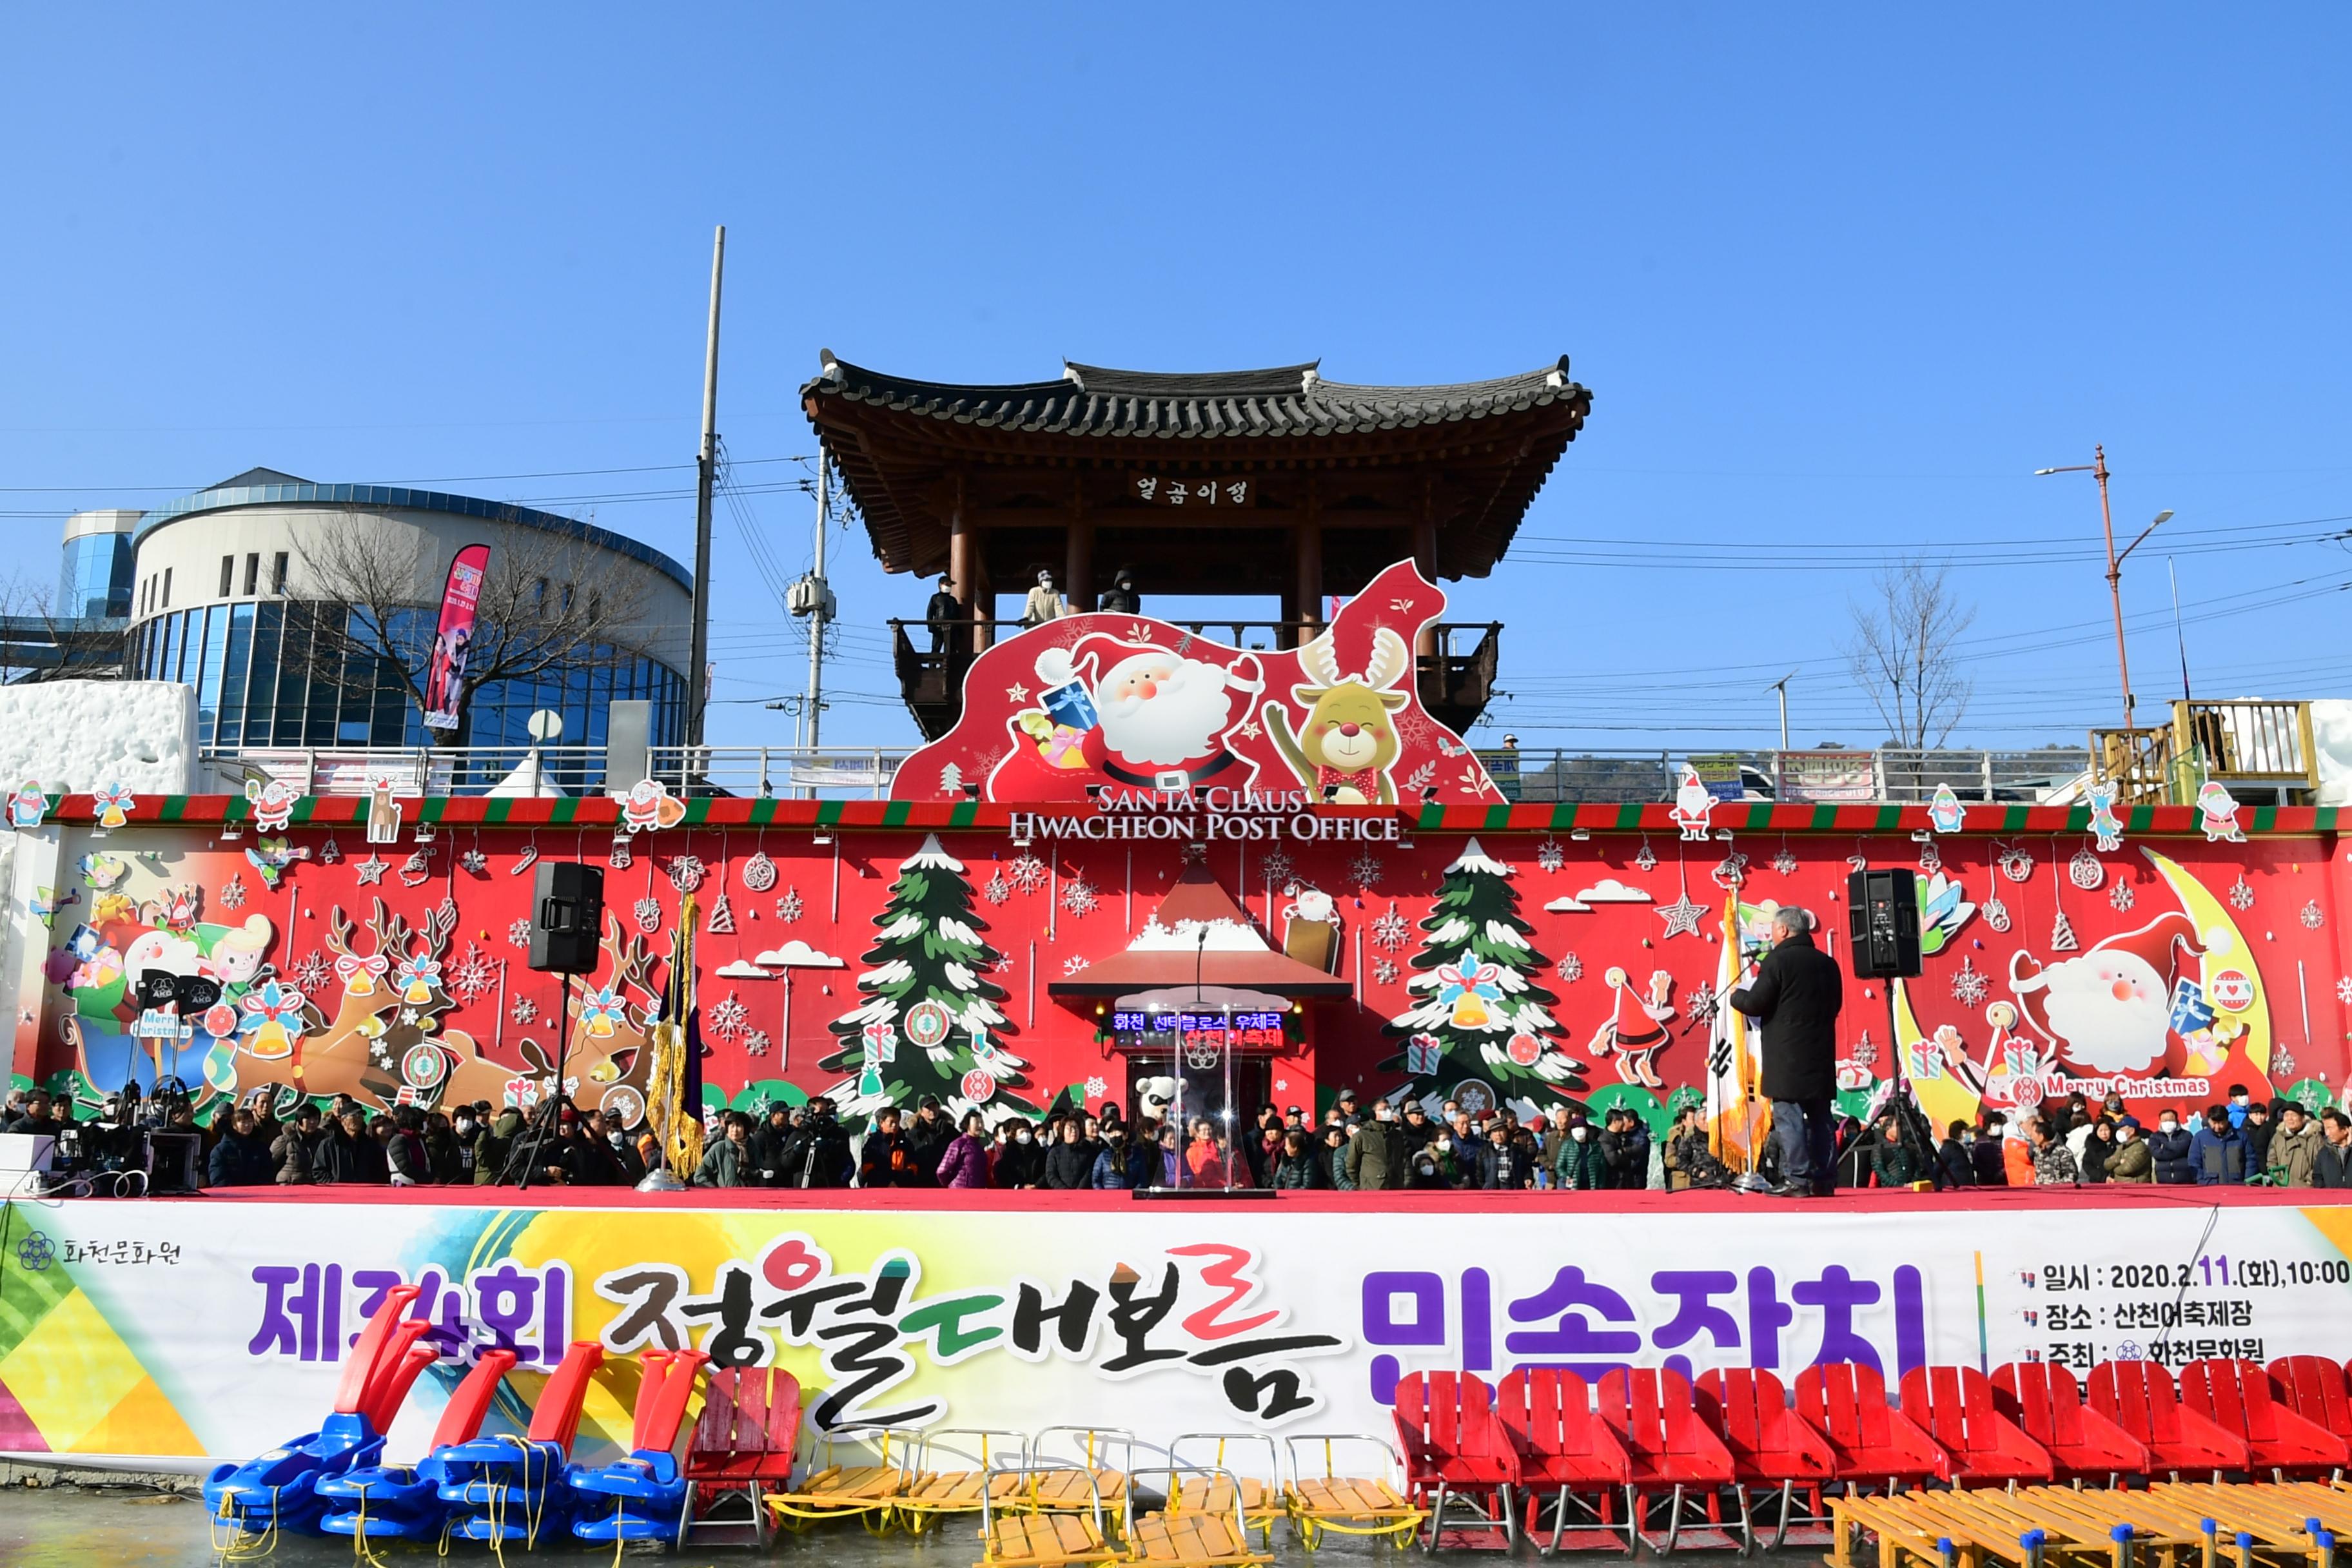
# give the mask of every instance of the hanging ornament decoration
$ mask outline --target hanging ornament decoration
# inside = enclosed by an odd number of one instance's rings
[[[2068,879],[2077,889],[2093,891],[2102,886],[2105,879],[2105,866],[2088,847],[2077,851],[2068,863]]]
[[[1921,847],[1918,860],[1920,872],[1932,875],[1943,869],[1939,847],[1932,840]]]
[[[1536,858],[1539,868],[1546,873],[1557,873],[1564,866],[1565,853],[1563,847],[1553,837],[1548,837],[1538,845]]]
[[[1748,857],[1737,849],[1727,852],[1725,857],[1710,872],[1711,879],[1718,888],[1728,890],[1740,887],[1745,883]]]
[[[1800,862],[1784,839],[1782,846],[1771,861],[1772,868],[1776,874],[1785,877],[1793,876],[1799,868]]]
[[[1658,858],[1644,834],[1641,847],[1633,858],[1633,865],[1644,873],[1654,870],[1658,863]]]
[[[2281,1079],[2291,1078],[2297,1070],[2295,1059],[2284,1045],[2281,1044],[2274,1045],[2272,1055],[2272,1071]]]
[[[336,865],[342,859],[342,853],[338,843],[331,835],[324,842],[319,852],[319,859],[322,865]]]
[[[789,924],[798,922],[804,911],[803,900],[794,889],[788,888],[784,894],[778,899],[775,905],[775,911],[779,919]]]
[[[457,961],[448,969],[446,990],[462,1004],[469,1004],[496,988],[499,977],[499,963],[470,941]]]
[[[1986,975],[1974,968],[1971,957],[1964,954],[1962,965],[1951,980],[1951,994],[1955,1001],[1965,1006],[1972,1009],[1981,1005],[1990,992],[1990,984]]]
[[[1002,906],[1009,900],[1012,890],[1010,884],[1002,869],[997,869],[982,889],[982,896],[992,905]]]
[[[224,908],[234,910],[241,908],[247,900],[247,890],[241,879],[241,873],[233,873],[232,877],[221,889],[216,900]]]
[[[1392,900],[1389,909],[1371,922],[1370,936],[1375,946],[1391,952],[1401,951],[1410,939],[1410,922],[1399,912]]]
[[[2079,950],[2079,942],[2074,929],[2062,909],[2055,915],[2049,947],[2052,952],[2071,952]]]
[[[1665,921],[1664,938],[1670,938],[1683,934],[1699,935],[1701,922],[1706,913],[1706,907],[1689,899],[1685,868],[1677,900],[1672,904],[1660,906],[1655,911]]]
[[[529,997],[517,997],[512,1004],[509,1016],[517,1025],[529,1026],[537,1020],[540,1004]]]
[[[681,854],[671,858],[667,869],[667,874],[674,887],[682,893],[689,893],[697,890],[701,885],[707,873],[707,868],[699,857],[688,854]]]
[[[1044,861],[1035,856],[1024,853],[1016,857],[1008,868],[1012,888],[1024,894],[1034,894],[1045,887],[1048,879],[1048,870]]]
[[[1260,876],[1265,883],[1279,889],[1286,889],[1292,879],[1296,868],[1288,853],[1278,846],[1267,850],[1259,858],[1258,866]]]
[[[518,918],[510,923],[507,932],[507,939],[510,946],[521,949],[529,947],[531,933],[531,921],[527,918]]]
[[[769,1054],[772,1041],[764,1031],[753,1030],[745,1035],[741,1047],[747,1056],[764,1057]]]
[[[635,919],[640,931],[646,934],[653,934],[660,929],[663,912],[662,902],[656,898],[649,894],[636,901],[634,907]]]
[[[2299,922],[2307,930],[2318,930],[2323,926],[2325,920],[2324,912],[2317,900],[2314,900],[2306,902],[2298,914]]]
[[[1435,972],[1438,1005],[1452,1007],[1451,1025],[1455,1029],[1486,1031],[1499,1027],[1490,1005],[1501,1003],[1504,971],[1499,963],[1481,961],[1467,948],[1456,963],[1439,965]]]
[[[1369,889],[1378,885],[1383,873],[1384,864],[1381,857],[1371,849],[1366,849],[1354,858],[1349,865],[1347,874],[1349,882],[1361,889]]]
[[[1394,983],[1399,973],[1398,965],[1391,960],[1385,957],[1374,958],[1372,964],[1372,977],[1375,984],[1387,985]]]
[[[1091,884],[1083,879],[1073,878],[1062,887],[1061,907],[1071,915],[1081,918],[1094,911],[1099,905],[1098,895]]]
[[[460,868],[468,874],[479,877],[487,875],[488,861],[488,855],[477,846],[463,852],[459,860]]]
[[[740,881],[745,890],[754,893],[765,893],[774,886],[778,877],[777,868],[772,860],[765,855],[763,849],[756,851],[744,864],[740,873]]]
[[[2004,901],[1996,896],[1987,898],[1979,910],[1988,928],[1997,933],[2007,933],[2011,928],[2011,916]]]
[[[2242,913],[2251,910],[2255,901],[2255,892],[2241,870],[2225,896],[2233,909]]]
[[[2109,889],[2108,900],[2112,908],[2119,912],[2130,910],[2136,900],[2136,895],[2132,887],[2127,881],[2118,879]]]
[[[630,837],[625,834],[616,836],[612,844],[608,858],[608,866],[614,869],[626,869],[634,863]]]
[[[1584,971],[1582,962],[1577,953],[1570,952],[1562,954],[1556,966],[1557,972],[1563,982],[1572,983],[1581,980]]]
[[[704,1012],[704,1021],[713,1032],[723,1038],[730,1038],[743,1030],[750,1021],[750,1009],[734,992],[728,994]]]
[[[1997,863],[2002,875],[2012,883],[2022,884],[2030,879],[2035,868],[2035,861],[2031,852],[2021,847],[2004,844],[2000,850]]]
[[[711,904],[707,921],[706,930],[709,934],[733,934],[737,928],[727,891],[722,888]]]

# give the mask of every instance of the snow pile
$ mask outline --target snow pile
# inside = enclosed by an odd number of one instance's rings
[[[191,792],[196,756],[194,688],[184,684],[149,681],[56,681],[0,687],[0,781],[12,787],[37,781],[47,794],[86,793],[120,782],[140,797]]]

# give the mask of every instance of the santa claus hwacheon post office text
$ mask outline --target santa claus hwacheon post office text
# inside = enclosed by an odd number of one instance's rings
[[[1183,843],[1201,841],[1395,843],[1402,837],[1402,824],[1393,813],[1317,811],[1320,803],[1305,790],[1261,791],[1213,787],[1202,792],[1171,791],[1098,795],[1090,815],[1014,810],[1008,815],[1008,835],[1013,839],[1153,840]]]

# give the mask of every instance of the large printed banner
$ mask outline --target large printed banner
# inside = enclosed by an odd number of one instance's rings
[[[392,1436],[395,1454],[420,1454],[448,1390],[480,1347],[509,1345],[520,1357],[495,1422],[520,1429],[542,1379],[572,1338],[597,1338],[614,1353],[584,1412],[583,1456],[626,1434],[637,1351],[694,1343],[725,1364],[782,1363],[799,1375],[818,1427],[1102,1425],[1157,1444],[1189,1431],[1385,1431],[1394,1381],[1410,1371],[1463,1367],[1493,1377],[1518,1365],[1763,1367],[1790,1379],[1810,1363],[1853,1360],[1896,1375],[1926,1362],[1986,1367],[2036,1358],[2081,1369],[2106,1358],[2194,1359],[2352,1352],[2352,1207],[2205,1206],[2148,1196],[2141,1202],[2021,1211],[1782,1206],[1670,1215],[1527,1209],[1338,1212],[1301,1206],[1084,1212],[523,1209],[296,1203],[11,1205],[0,1216],[0,1453],[244,1458],[316,1426],[364,1319],[392,1285],[415,1282],[445,1361],[418,1385]]]

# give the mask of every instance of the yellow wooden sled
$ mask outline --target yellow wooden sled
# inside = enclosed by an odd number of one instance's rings
[[[1010,1462],[999,1458],[982,1469],[980,1487],[983,1558],[974,1568],[1066,1568],[1074,1564],[1101,1564],[1115,1562],[1121,1554],[1107,1535],[1101,1497],[1086,1470],[1077,1471],[1089,1502],[1083,1509],[1043,1511],[1029,1503],[1038,1472],[1019,1458]]]
[[[1177,1464],[1145,1468],[1139,1476],[1166,1475],[1165,1507],[1135,1520],[1129,1535],[1129,1560],[1176,1568],[1263,1568],[1273,1562],[1271,1552],[1252,1552],[1242,1501],[1242,1479],[1228,1469],[1207,1466]]]
[[[897,1504],[915,1477],[903,1462],[893,1462],[892,1447],[898,1444],[902,1454],[915,1440],[913,1434],[877,1428],[856,1428],[826,1434],[798,1486],[766,1494],[764,1500],[783,1528],[798,1531],[816,1522],[854,1518],[877,1535],[888,1531]],[[836,1444],[853,1440],[876,1445],[875,1463],[844,1466],[835,1456]]]
[[[1068,1426],[1044,1428],[1031,1438],[1022,1489],[1023,1500],[1031,1510],[1042,1512],[1082,1512],[1092,1509],[1104,1514],[1110,1531],[1122,1537],[1132,1512],[1132,1487],[1129,1471],[1139,1446],[1133,1435],[1122,1429]]]
[[[1284,1496],[1294,1532],[1306,1551],[1317,1550],[1326,1530],[1344,1534],[1384,1538],[1400,1549],[1409,1543],[1428,1514],[1403,1495],[1403,1463],[1395,1447],[1381,1436],[1360,1434],[1297,1435],[1286,1440],[1292,1477]],[[1302,1444],[1319,1450],[1319,1474],[1311,1472],[1299,1453]],[[1336,1459],[1339,1451],[1349,1452],[1354,1468],[1371,1473],[1341,1474]]]
[[[1287,1513],[1287,1501],[1281,1481],[1280,1456],[1274,1438],[1264,1434],[1184,1434],[1172,1440],[1168,1450],[1172,1470],[1171,1490],[1163,1511],[1171,1515],[1199,1513],[1222,1516],[1237,1510],[1246,1528],[1257,1530],[1270,1548],[1273,1526]],[[1244,1456],[1255,1458],[1262,1447],[1265,1460],[1261,1470],[1236,1462]]]
[[[908,1458],[913,1479],[894,1503],[894,1512],[913,1534],[921,1534],[943,1516],[982,1512],[984,1493],[992,1492],[999,1508],[1017,1502],[1026,1465],[1027,1439],[1020,1433],[1001,1430],[953,1428],[925,1432]],[[992,1471],[992,1463],[1009,1455],[1022,1468]],[[971,1447],[962,1447],[948,1439],[967,1439]]]

